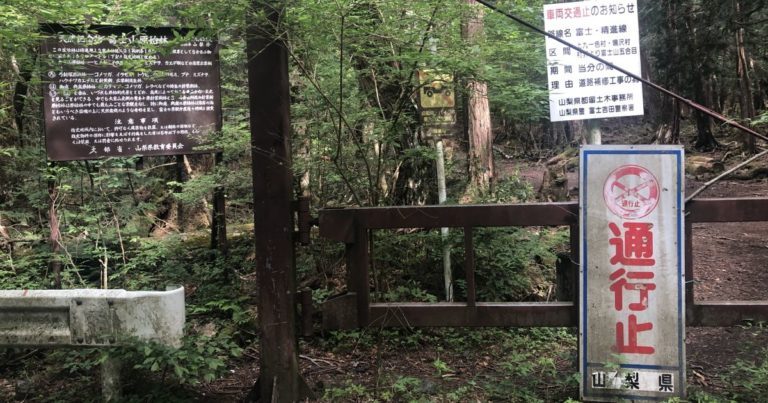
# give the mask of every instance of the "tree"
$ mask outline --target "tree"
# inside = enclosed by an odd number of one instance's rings
[[[743,3],[739,0],[733,0],[735,14],[737,27],[735,29],[735,41],[736,65],[739,87],[739,95],[738,100],[740,113],[740,117],[745,121],[754,118],[756,114],[755,109],[751,78],[752,70],[749,54],[746,48],[746,31],[743,25],[747,23],[751,14],[745,13],[743,9]],[[755,137],[749,135],[745,135],[744,142],[745,149],[752,154],[756,151],[756,141]]]
[[[466,100],[465,109],[465,124],[468,141],[468,168],[470,181],[468,187],[468,193],[482,195],[492,191],[494,173],[493,154],[492,145],[493,141],[487,83],[477,79],[471,72],[465,79]],[[482,40],[484,11],[474,0],[464,0],[469,7],[462,25],[462,37],[466,42],[466,46],[470,49]]]

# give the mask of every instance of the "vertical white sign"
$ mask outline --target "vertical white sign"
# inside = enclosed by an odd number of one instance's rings
[[[550,114],[550,121],[562,121],[644,115],[642,83],[559,42],[548,37],[546,43]],[[588,1],[544,5],[544,25],[546,31],[636,75],[641,76],[638,12],[636,0],[594,0]]]
[[[683,148],[678,146],[583,146],[580,155],[580,213],[581,247],[580,292],[580,354],[581,398],[588,401],[655,400],[685,396],[684,299],[684,201]]]

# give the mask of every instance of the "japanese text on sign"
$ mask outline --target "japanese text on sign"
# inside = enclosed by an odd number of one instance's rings
[[[618,398],[637,399],[684,396],[684,336],[682,226],[682,148],[675,146],[627,146],[593,147],[585,146],[581,153],[581,214],[582,244],[581,281],[582,309],[580,313],[582,396],[588,401],[614,401]]]
[[[550,97],[550,121],[562,121],[640,115],[644,114],[641,82],[550,38],[546,38],[548,84]],[[639,47],[639,30],[636,0],[594,1],[552,4],[544,6],[545,29],[552,35],[565,40],[596,56],[600,57],[637,75],[641,74]]]
[[[182,154],[193,152],[193,148],[205,144],[210,133],[218,129],[220,124],[220,105],[218,45],[214,39],[193,35],[187,30],[175,30],[168,28],[146,28],[137,30],[129,27],[97,26],[86,30],[81,27],[45,26],[50,36],[41,45],[46,64],[44,75],[44,105],[47,153],[50,160],[94,159],[113,156]]]

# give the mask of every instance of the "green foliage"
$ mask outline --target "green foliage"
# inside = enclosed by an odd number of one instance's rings
[[[479,300],[492,301],[519,300],[527,299],[538,300],[545,298],[554,282],[554,268],[558,252],[565,250],[568,239],[568,231],[564,229],[530,228],[476,228],[473,237],[476,267],[476,283]],[[380,231],[374,232],[374,282],[377,286],[377,297],[383,301],[410,301],[433,302],[444,296],[442,272],[443,246],[446,242],[451,247],[456,298],[461,299],[466,293],[463,271],[463,233],[452,229],[448,238],[444,240],[438,230],[424,231]],[[499,183],[494,193],[482,201],[491,202],[517,202],[529,200],[533,193],[529,184],[515,175]]]
[[[412,377],[404,376],[405,377],[400,377],[394,382],[392,386],[392,390],[396,396],[398,396],[403,399],[408,399],[408,396],[414,392],[422,383],[420,379]]]
[[[233,342],[229,334],[220,334],[213,336],[185,336],[181,349],[150,342],[138,342],[131,344],[124,348],[117,349],[107,353],[118,360],[132,364],[132,369],[158,374],[164,378],[169,374],[180,384],[189,383],[209,382],[219,377],[226,369],[227,360],[238,357],[242,354],[243,349]]]
[[[477,270],[478,295],[482,300],[491,301],[519,300],[524,299],[541,299],[546,296],[548,286],[554,283],[554,264],[556,260],[556,250],[562,248],[567,238],[567,232],[544,229],[533,230],[529,229],[508,228],[490,229],[476,229],[474,239]]]
[[[323,394],[323,399],[327,401],[341,401],[345,400],[352,401],[369,401],[371,398],[371,393],[362,385],[350,382],[348,382],[342,386],[337,386],[326,388]]]
[[[336,378],[338,383],[325,391],[323,401],[406,401],[411,402],[444,401],[452,402],[471,401],[551,402],[564,400],[577,394],[579,377],[577,372],[570,372],[562,366],[570,367],[575,359],[576,337],[572,329],[559,328],[505,329],[452,329],[435,328],[412,332],[404,330],[369,329],[372,335],[370,342],[360,342],[351,349],[335,350],[357,357],[372,357],[378,353],[386,356],[401,354],[405,340],[413,339],[420,347],[415,350],[436,349],[436,355],[421,358],[415,367],[427,364],[427,373],[419,377],[411,374],[408,368],[387,366],[385,361],[373,364],[381,366],[375,382],[367,378],[362,382],[357,379]],[[360,332],[343,332],[349,336],[360,337]],[[332,333],[330,338],[338,337],[340,333]],[[476,361],[483,361],[477,365],[471,365]]]
[[[226,187],[229,225],[252,221],[251,157],[246,62],[246,17],[254,16],[250,1],[84,0],[7,0],[0,4],[0,184],[0,222],[14,241],[12,249],[0,239],[0,289],[51,288],[54,279],[48,264],[54,259],[62,263],[63,287],[95,287],[106,269],[111,288],[156,289],[172,283],[187,286],[191,334],[180,351],[149,344],[135,344],[118,353],[146,377],[171,378],[182,385],[214,379],[253,337],[255,326],[249,284],[253,255],[250,236],[233,238],[230,258],[208,250],[205,219],[184,223],[178,216],[180,204],[190,217],[205,217],[214,187]],[[290,1],[280,29],[286,40],[290,63],[293,160],[298,192],[310,191],[314,207],[434,203],[435,199],[434,166],[436,155],[418,119],[416,69],[435,69],[454,73],[459,107],[467,77],[487,82],[496,135],[521,142],[561,127],[548,124],[543,40],[496,13],[485,13],[485,34],[469,46],[461,36],[461,23],[471,11],[465,2],[385,0]],[[221,43],[223,127],[212,139],[225,158],[217,168],[208,156],[188,157],[194,172],[186,182],[179,183],[175,161],[164,157],[137,158],[55,163],[46,162],[42,137],[40,62],[37,55],[40,22],[197,26],[215,32]],[[755,104],[764,109],[767,54],[762,23],[768,12],[761,4],[739,16],[731,2],[688,0],[640,3],[643,49],[654,80],[703,102],[697,91],[705,88],[721,112],[735,112],[739,75],[733,67],[734,33],[744,28],[751,62]],[[428,331],[369,329],[329,333],[324,343],[336,352],[385,345],[392,349],[417,349],[437,344],[458,349],[505,347],[492,364],[509,379],[445,387],[444,400],[459,402],[478,388],[494,399],[547,401],[535,384],[521,384],[516,378],[554,379],[561,388],[574,387],[572,378],[559,379],[554,372],[558,357],[543,353],[556,343],[572,343],[572,337],[559,331]],[[487,228],[474,230],[478,299],[488,301],[543,300],[554,280],[554,263],[568,236],[564,229]],[[446,240],[436,230],[376,231],[373,259],[376,300],[435,302],[443,297],[442,248],[447,244],[452,251],[456,299],[465,297],[462,233],[454,229]],[[318,242],[302,250],[297,259],[300,284],[312,286],[315,303],[341,290],[343,244]],[[398,373],[382,390],[351,383],[325,391],[327,400],[367,400],[388,395],[394,400],[428,399],[423,380]],[[767,376],[764,362],[741,361],[733,368],[733,385],[739,399],[760,399]],[[518,176],[498,180],[493,193],[473,201],[480,203],[512,203],[532,200],[534,191]],[[82,377],[104,358],[91,349],[68,353],[61,369]],[[494,4],[527,20],[540,22],[542,1],[503,0]],[[457,200],[467,183],[463,165],[459,158],[448,162],[450,197]],[[52,199],[58,212],[63,252],[53,257],[48,240],[51,222],[48,214]],[[451,370],[446,356],[430,361],[438,376]],[[762,128],[768,121],[764,110],[751,123]],[[24,109],[17,117],[13,97],[22,96]],[[17,83],[30,85],[25,94],[16,94]],[[217,336],[201,336],[202,329],[219,331]]]
[[[569,355],[576,344],[576,338],[568,329],[531,328],[533,329],[512,329],[509,336],[502,340],[504,353],[499,359],[503,374],[498,382],[491,380],[485,385],[491,397],[502,398],[514,402],[527,402],[531,401],[542,402],[553,401],[554,397],[562,394],[572,392],[578,385],[579,379],[578,372],[569,373],[561,373],[556,366],[556,361],[575,359]],[[553,385],[557,389],[550,389]]]
[[[62,369],[71,374],[79,373],[80,374],[88,374],[98,367],[106,357],[102,350],[93,348],[85,348],[87,349],[67,350],[60,350],[53,353],[52,356],[55,360],[60,360],[62,363]]]
[[[730,395],[737,401],[758,401],[764,399],[768,388],[768,348],[763,348],[751,359],[739,359],[732,367],[728,376],[730,383],[732,387]]]
[[[453,372],[446,362],[442,361],[439,357],[432,362],[432,366],[436,369],[437,376],[441,376],[447,373]]]
[[[434,295],[422,289],[421,285],[417,282],[413,280],[408,280],[405,285],[399,285],[383,293],[381,297],[382,301],[391,302],[402,301],[425,302],[437,302],[438,298]]]
[[[236,325],[243,325],[251,321],[250,313],[243,309],[243,305],[248,299],[244,297],[233,299],[220,299],[207,301],[201,306],[196,306],[190,307],[189,312],[190,315],[204,315],[207,317],[223,316],[224,318],[229,319]]]
[[[475,202],[480,203],[518,203],[529,202],[534,199],[535,194],[531,184],[520,177],[518,172],[505,178],[500,179],[495,183],[493,191],[490,195],[479,197]]]
[[[375,338],[372,332],[365,330],[353,329],[355,330],[340,330],[328,332],[323,341],[324,348],[339,352],[344,351],[355,351],[358,347],[365,348],[369,348],[375,344]]]

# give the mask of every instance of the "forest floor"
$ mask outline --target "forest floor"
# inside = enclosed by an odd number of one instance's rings
[[[334,332],[303,341],[301,345],[301,367],[305,378],[312,388],[323,396],[323,401],[535,401],[554,402],[577,398],[575,329],[491,329],[471,331],[467,329],[433,329],[388,331],[377,328],[351,332]],[[751,223],[695,224],[693,230],[694,291],[697,301],[768,300],[768,222]],[[746,379],[733,379],[750,373],[737,370],[747,363],[764,365],[768,334],[762,323],[720,329],[687,327],[685,341],[687,361],[688,387],[694,401],[753,401],[755,394],[742,394],[733,388],[756,387]],[[258,375],[258,352],[254,348],[231,376],[209,385],[204,401],[230,401],[242,398]],[[768,178],[757,176],[746,180],[728,179],[719,182],[698,196],[702,198],[768,197]],[[546,171],[544,160],[497,160],[497,170],[504,175],[515,173],[529,182],[534,190],[539,188]],[[703,154],[687,151],[690,155],[702,155],[723,161],[726,168],[743,160],[734,142],[714,152]],[[717,174],[686,175],[686,193],[691,193]],[[578,168],[568,172],[570,196],[573,201],[578,198]],[[603,139],[607,143],[623,141],[609,132]],[[768,390],[749,391],[764,396]],[[631,143],[644,143],[635,139],[624,139]]]
[[[469,401],[562,402],[578,398],[576,329],[370,329],[316,333],[313,337],[301,339],[299,349],[302,375],[318,401],[409,401],[465,402]],[[768,381],[767,355],[768,325],[757,323],[737,328],[686,328],[687,381],[692,401],[760,401],[753,396],[767,396],[768,384],[752,384],[750,379],[734,379],[745,375]],[[694,224],[693,229],[694,290],[697,301],[768,300],[768,222],[752,223]],[[241,357],[227,363],[229,370],[225,376],[215,381],[181,389],[192,394],[178,401],[235,402],[245,400],[259,376],[259,347],[256,341],[245,348]],[[18,353],[14,362],[2,363],[0,375],[0,401],[20,400],[18,390],[25,385],[49,391],[72,387],[71,379],[64,375],[34,378],[30,373],[44,369],[22,366],[28,355]],[[768,197],[768,177],[741,175],[742,179],[725,179],[698,196],[709,198],[740,197]],[[534,190],[539,188],[546,173],[546,161],[551,155],[539,160],[497,158],[497,171],[501,176],[516,175],[529,182]],[[631,138],[621,135],[618,128],[609,128],[604,135],[604,143],[648,144],[649,131],[636,133]],[[726,169],[743,159],[733,143],[727,143],[720,150],[702,155],[724,162]],[[78,388],[83,401],[97,401],[98,382],[96,377],[80,378]],[[688,195],[716,174],[686,175],[686,191]],[[578,199],[578,175],[576,167],[567,172],[569,193],[572,200]],[[129,387],[128,394],[137,396],[150,385],[142,381]],[[148,398],[139,398],[131,401],[167,401]],[[82,401],[76,400],[46,399],[43,401]],[[759,389],[740,393],[751,386]],[[701,154],[687,150],[689,156]]]

